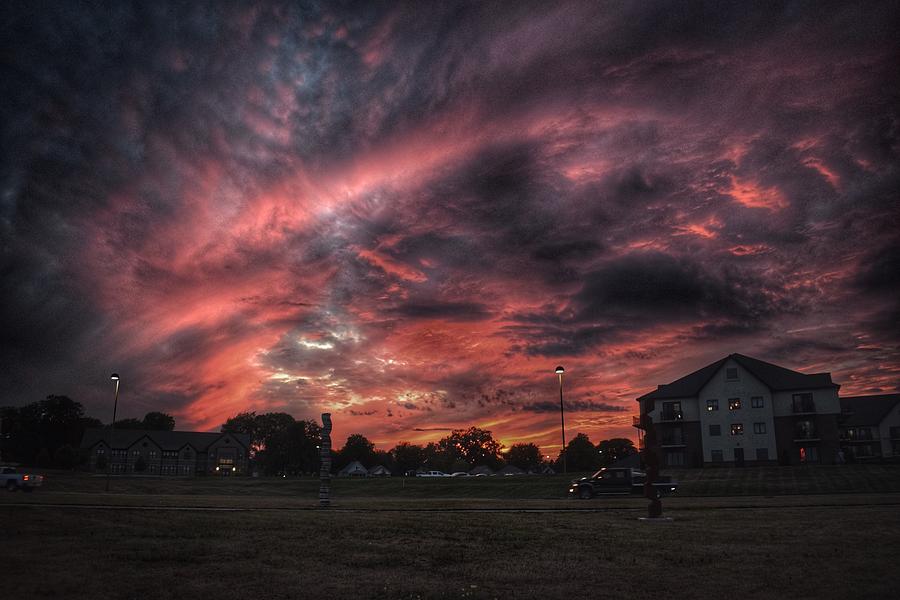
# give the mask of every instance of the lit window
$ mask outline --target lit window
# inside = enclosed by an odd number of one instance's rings
[[[757,396],[753,396],[755,397],[751,397],[751,407],[754,408],[763,408],[764,406],[764,402],[763,397]]]
[[[731,435],[735,436],[738,435],[743,435],[744,431],[743,425],[740,423],[736,423],[731,425]]]
[[[720,436],[721,434],[721,426],[717,424],[713,424],[709,425],[709,435],[712,436]]]
[[[766,432],[766,424],[763,422],[756,422],[753,427],[754,429],[754,434],[765,434]]]
[[[729,409],[732,410],[736,410],[741,409],[741,399],[739,398],[730,398],[729,401]]]
[[[719,409],[718,404],[718,400],[716,399],[711,399],[706,401],[707,409],[707,411],[716,411]]]

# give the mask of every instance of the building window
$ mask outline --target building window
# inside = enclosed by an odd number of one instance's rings
[[[105,454],[105,452],[104,448],[98,448],[97,451],[97,455],[101,455]]]
[[[769,459],[768,454],[768,448],[756,448],[756,459],[759,461],[766,461]]]
[[[815,407],[812,393],[792,394],[792,407],[794,413],[815,413]]]
[[[900,440],[900,426],[893,426],[895,427],[890,427],[889,431],[889,435],[891,440]]]
[[[680,402],[663,402],[662,420],[670,421],[675,420],[681,420],[683,416]]]
[[[667,466],[684,466],[685,462],[685,457],[683,451],[679,451],[675,452],[667,452],[665,456]]]
[[[721,425],[717,424],[710,424],[709,427],[709,435],[712,436],[720,436],[721,434]]]
[[[738,368],[726,368],[726,380],[730,381],[734,381],[738,380]]]
[[[132,451],[132,456],[135,457],[139,456],[140,452],[140,451],[136,449]]]
[[[741,399],[739,398],[730,398],[729,401],[729,409],[732,410],[737,410],[741,409]]]
[[[150,450],[149,452],[149,456],[151,459],[155,459],[157,456],[157,452],[154,450]]]
[[[723,451],[721,450],[712,450],[711,453],[711,461],[715,463],[717,462],[719,463],[723,462]]]
[[[765,434],[766,432],[766,423],[764,422],[757,422],[753,424],[754,434]]]
[[[717,411],[719,410],[718,401],[717,399],[710,399],[706,401],[707,411]]]
[[[739,435],[743,435],[744,431],[743,424],[739,423],[736,423],[731,425],[731,435],[734,436]]]
[[[751,397],[751,407],[754,408],[763,408],[764,406],[764,401],[763,397],[759,396],[753,396],[755,397]]]

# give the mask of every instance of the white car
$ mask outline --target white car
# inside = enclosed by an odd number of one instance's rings
[[[15,468],[3,466],[0,470],[0,485],[11,491],[15,491],[20,489],[26,492],[31,492],[33,489],[42,485],[44,479],[42,475],[27,473],[18,473]]]
[[[419,472],[415,475],[418,477],[449,477],[451,476],[441,471],[437,471],[434,470],[432,471]]]

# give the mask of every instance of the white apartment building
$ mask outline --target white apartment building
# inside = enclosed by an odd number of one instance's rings
[[[830,373],[805,374],[739,354],[732,354],[638,398],[641,414],[652,418],[661,448],[663,465],[673,467],[713,464],[770,464],[835,463],[838,450],[838,418],[841,413],[837,384],[832,382]],[[637,417],[634,424],[640,429],[640,421]]]

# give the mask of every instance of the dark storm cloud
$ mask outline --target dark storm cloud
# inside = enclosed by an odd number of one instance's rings
[[[437,409],[472,420],[532,405],[535,360],[571,356],[589,363],[594,355],[641,357],[660,368],[687,349],[703,353],[734,339],[784,358],[806,346],[811,361],[846,360],[827,331],[773,340],[782,331],[839,322],[847,344],[895,365],[896,348],[897,196],[900,189],[900,76],[895,3],[795,3],[368,3],[264,2],[256,4],[154,3],[9,5],[0,21],[0,237],[2,361],[6,374],[0,405],[34,393],[36,382],[92,400],[109,394],[91,382],[108,377],[106,363],[131,372],[130,389],[139,401],[183,412],[205,425],[238,408],[309,410],[326,401],[372,423],[396,404],[416,417]],[[624,366],[615,385],[624,396],[638,383]],[[869,368],[870,389],[892,387],[886,376]],[[616,411],[613,403],[584,401],[585,412]]]
[[[570,400],[565,402],[565,410],[571,412],[630,412],[629,408],[619,405],[613,405],[601,402]],[[555,413],[560,411],[560,404],[550,401],[544,402],[537,402],[521,406],[521,410],[528,412],[545,413]]]

